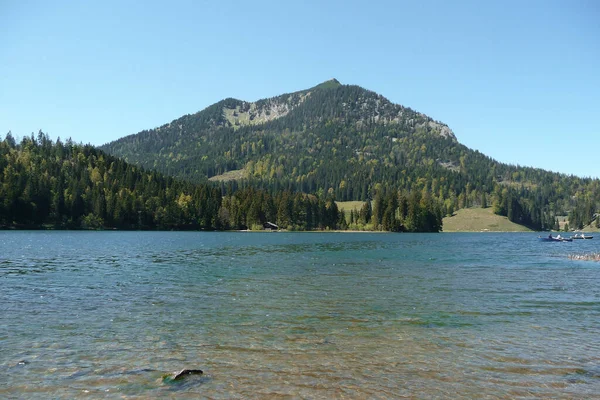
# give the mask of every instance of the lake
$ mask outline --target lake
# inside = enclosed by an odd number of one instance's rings
[[[568,260],[568,254],[600,252],[600,237],[568,243],[542,243],[534,233],[494,233],[388,234],[362,233],[134,232],[0,231],[0,398],[250,398],[273,399],[314,398],[378,399],[403,398],[548,398],[579,399],[600,398],[600,263]],[[204,373],[173,382],[166,375],[184,368],[202,369]]]

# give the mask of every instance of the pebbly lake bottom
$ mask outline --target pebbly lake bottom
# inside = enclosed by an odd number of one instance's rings
[[[2,372],[0,398],[348,398],[355,399],[398,398],[600,398],[600,263],[570,260],[568,254],[598,252],[598,241],[590,240],[567,243],[541,243],[533,233],[506,234],[230,233],[179,232],[0,232],[0,365]],[[201,368],[205,373],[174,381],[165,377],[184,368]]]

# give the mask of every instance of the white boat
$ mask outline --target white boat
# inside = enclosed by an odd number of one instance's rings
[[[577,233],[573,236],[571,236],[571,239],[591,239],[594,237],[592,236],[587,236],[583,233],[577,234]]]

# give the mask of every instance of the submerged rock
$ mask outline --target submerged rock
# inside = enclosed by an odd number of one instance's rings
[[[174,372],[171,376],[171,380],[175,381],[180,380],[190,375],[202,375],[203,371],[199,369],[184,369],[178,372]]]

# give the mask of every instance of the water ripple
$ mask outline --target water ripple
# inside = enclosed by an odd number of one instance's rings
[[[158,398],[351,398],[360,399],[415,398],[549,398],[578,399],[597,398],[600,391],[600,344],[597,322],[600,318],[600,271],[595,264],[567,259],[574,247],[541,245],[533,234],[450,234],[436,235],[334,234],[273,234],[166,232],[0,232],[2,246],[0,258],[0,365],[5,371],[0,397],[65,398],[91,397]],[[164,375],[183,368],[202,368],[207,374],[174,384],[164,381]],[[589,243],[582,243],[581,252],[591,251]]]

